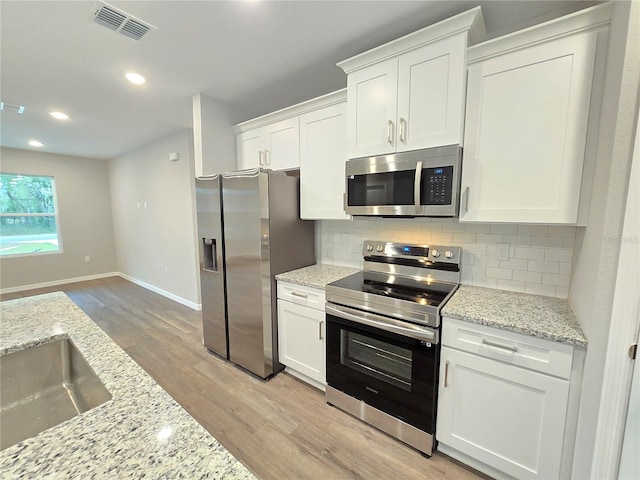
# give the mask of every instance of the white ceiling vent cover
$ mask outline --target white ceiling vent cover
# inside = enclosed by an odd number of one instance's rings
[[[137,41],[141,40],[151,29],[157,30],[157,28],[134,17],[121,10],[103,2],[97,2],[93,8],[90,17],[92,21],[107,28]]]

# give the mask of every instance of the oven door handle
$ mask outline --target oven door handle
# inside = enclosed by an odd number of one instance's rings
[[[342,306],[330,304],[325,304],[325,311],[326,313],[340,318],[394,333],[430,343],[438,343],[438,336],[436,330],[427,329],[419,326],[415,326],[379,315],[361,311]]]

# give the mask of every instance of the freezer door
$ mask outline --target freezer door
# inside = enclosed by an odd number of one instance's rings
[[[224,233],[225,237],[229,346],[229,360],[261,377],[265,378],[274,373],[271,303],[271,288],[269,258],[269,243],[268,174],[257,170],[252,170],[223,174]]]
[[[196,179],[196,197],[199,251],[200,259],[200,273],[204,344],[206,348],[223,357],[228,358],[228,352],[223,252],[224,248],[222,232],[221,184],[219,175],[214,175],[209,177],[201,177]]]

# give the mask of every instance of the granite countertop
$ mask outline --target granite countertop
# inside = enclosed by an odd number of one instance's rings
[[[446,304],[441,312],[443,316],[497,328],[509,331],[582,347],[587,347],[587,340],[567,300],[554,298],[471,286],[461,285],[457,291]]]
[[[275,275],[276,280],[289,282],[295,284],[324,290],[326,284],[330,283],[360,271],[359,269],[332,265],[317,264],[277,275]]]
[[[223,447],[62,292],[8,301],[0,302],[0,355],[63,338],[71,339],[112,395],[112,399],[97,407],[10,447],[0,452],[0,468],[2,479],[33,478],[137,478],[172,479],[180,478],[251,479],[256,478]]]

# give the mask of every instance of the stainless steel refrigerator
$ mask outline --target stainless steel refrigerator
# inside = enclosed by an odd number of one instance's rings
[[[299,178],[282,173],[254,169],[196,178],[196,194],[204,344],[206,348],[265,379],[283,368],[278,359],[277,311],[275,275],[315,263],[314,234],[314,222],[299,220]]]

